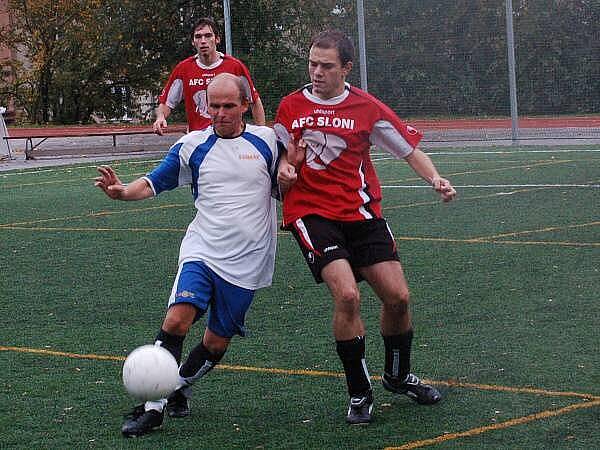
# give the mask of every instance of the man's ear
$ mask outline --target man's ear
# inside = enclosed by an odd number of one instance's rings
[[[348,61],[342,68],[345,75],[346,76],[348,76],[351,71],[353,67],[353,63],[352,61]]]

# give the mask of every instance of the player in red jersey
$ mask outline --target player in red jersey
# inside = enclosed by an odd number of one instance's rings
[[[404,394],[421,404],[433,404],[441,399],[440,393],[410,372],[410,355],[413,333],[409,304],[409,291],[397,253],[394,239],[381,212],[381,187],[370,157],[370,146],[374,145],[404,159],[418,175],[430,183],[446,202],[452,200],[456,193],[450,182],[440,176],[429,157],[416,147],[423,136],[419,131],[403,123],[390,108],[369,94],[346,83],[346,78],[351,70],[354,48],[349,38],[339,31],[324,31],[313,39],[309,55],[309,74],[312,83],[284,98],[279,106],[274,127],[279,138],[288,148],[287,157],[280,162],[278,180],[284,191],[283,208],[283,223],[294,235],[317,282],[326,282],[334,302],[333,330],[339,356],[344,367],[350,400],[347,416],[348,423],[361,424],[370,422],[373,404],[372,387],[365,360],[365,328],[360,315],[360,298],[357,281],[366,280],[382,302],[380,327],[385,349],[385,368],[382,380],[384,388],[395,393]]]
[[[167,119],[175,107],[183,100],[185,104],[186,115],[188,123],[188,131],[201,130],[210,125],[211,120],[207,110],[206,89],[211,80],[219,73],[229,73],[240,76],[245,86],[247,97],[251,105],[253,120],[256,125],[265,125],[264,109],[259,95],[253,84],[250,74],[246,66],[239,60],[231,56],[223,54],[217,51],[217,46],[220,42],[220,38],[216,24],[211,18],[203,18],[198,21],[193,30],[192,37],[192,45],[197,49],[197,54],[182,61],[177,65],[171,74],[164,89],[159,97],[159,105],[156,111],[156,119],[153,125],[155,133],[162,135],[167,125]]]

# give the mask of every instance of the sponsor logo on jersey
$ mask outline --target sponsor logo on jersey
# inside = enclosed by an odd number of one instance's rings
[[[214,79],[215,74],[211,73],[212,74],[204,74],[203,77],[205,78],[191,78],[188,83],[189,86],[201,86],[208,85],[212,79],[213,77]]]
[[[260,156],[256,154],[241,154],[237,157],[241,160],[256,160],[260,159]]]
[[[325,116],[308,116],[304,117],[301,117],[294,120],[291,126],[292,130],[310,127],[326,127],[353,130],[355,126],[355,120],[353,119]]]
[[[335,114],[335,112],[334,110],[330,110],[320,109],[316,108],[313,113],[316,114],[321,114],[328,115]]]
[[[192,292],[188,291],[183,291],[176,294],[176,297],[187,298],[194,298],[195,296],[196,295]]]
[[[333,245],[335,246],[331,246],[327,247],[324,249],[324,253],[326,253],[337,249],[340,247],[337,245]]]

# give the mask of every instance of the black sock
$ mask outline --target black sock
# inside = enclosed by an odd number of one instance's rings
[[[410,372],[410,357],[413,334],[413,330],[411,329],[403,334],[388,336],[383,336],[385,351],[385,373],[386,375],[403,381]]]
[[[217,354],[213,354],[201,343],[193,348],[184,363],[181,367],[179,372],[181,377],[185,378],[187,383],[190,385],[206,374],[215,367],[222,358],[225,353]]]
[[[346,377],[347,385],[350,396],[359,396],[364,395],[367,391],[371,389],[371,384],[365,361],[365,336],[359,336],[353,339],[344,341],[336,341],[337,352],[343,364]]]
[[[161,329],[155,339],[155,343],[167,349],[175,358],[179,366],[181,358],[183,343],[185,336],[182,336],[170,334],[165,331]]]

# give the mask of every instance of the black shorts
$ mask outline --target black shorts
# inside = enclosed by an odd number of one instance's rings
[[[298,242],[308,265],[317,283],[322,282],[321,271],[329,263],[338,259],[347,259],[352,267],[356,280],[361,282],[362,278],[356,269],[380,262],[399,259],[394,238],[386,223],[385,219],[373,219],[349,222],[331,220],[315,215],[309,215],[295,221],[287,227],[291,231]]]

